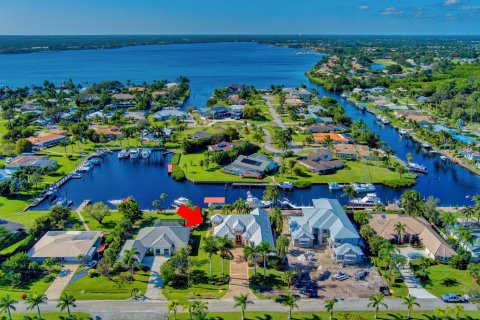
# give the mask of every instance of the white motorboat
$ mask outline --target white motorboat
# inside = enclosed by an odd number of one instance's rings
[[[247,191],[247,202],[251,209],[252,208],[264,208],[268,207],[272,205],[272,202],[270,201],[264,201],[259,199],[251,194],[250,191]]]
[[[448,161],[449,159],[447,156],[443,155],[441,155],[440,158],[442,161]]]
[[[118,158],[119,159],[123,159],[127,157],[127,150],[125,149],[121,149],[123,150],[119,151],[118,156],[117,154]]]
[[[361,198],[355,198],[350,201],[350,204],[358,206],[375,206],[382,203],[380,199],[377,195],[376,193],[368,193],[365,197]]]
[[[329,190],[332,191],[344,189],[342,188],[344,187],[335,182],[331,182],[333,183],[329,183],[328,186]]]
[[[151,153],[152,153],[150,149],[146,148],[145,148],[143,149],[142,149],[141,153],[141,157],[142,159],[146,159],[150,157]]]
[[[114,200],[110,200],[107,202],[111,203],[111,204],[116,206],[121,203],[127,201],[127,198],[122,198],[124,199]]]
[[[131,159],[137,159],[139,157],[140,153],[138,149],[134,148],[130,150],[130,154],[129,154]]]
[[[408,131],[409,130],[407,130],[403,128],[399,129],[399,134],[404,137],[408,137],[410,135]]]
[[[421,165],[416,163],[410,162],[408,162],[407,165],[410,170],[414,172],[426,174],[428,173],[428,171],[427,167]]]
[[[423,143],[422,144],[422,148],[426,151],[430,151],[432,148],[431,144],[427,142]]]
[[[279,184],[279,188],[286,190],[292,190],[294,188],[294,184],[291,182],[283,182]]]
[[[91,170],[93,166],[88,163],[87,163],[81,166],[76,170],[79,172],[87,172]]]
[[[76,172],[75,172],[71,174],[71,178],[74,179],[81,179],[82,177],[82,175],[80,173]]]
[[[380,122],[385,125],[389,124],[390,123],[388,119],[389,118],[383,117],[381,119],[380,117]]]
[[[354,183],[352,186],[357,193],[374,192],[376,189],[374,185],[370,183]]]
[[[172,205],[174,208],[178,208],[182,205],[188,205],[190,201],[188,198],[182,197],[178,197],[180,198],[175,199]]]

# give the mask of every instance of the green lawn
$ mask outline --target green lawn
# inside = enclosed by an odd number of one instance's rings
[[[205,299],[209,298],[214,299],[219,299],[227,293],[228,289],[228,285],[213,285],[201,283],[199,284],[192,283],[190,288],[173,288],[172,286],[166,285],[163,290],[163,294],[170,300],[177,300],[184,303],[187,299],[194,298],[200,298]],[[203,244],[203,240],[207,232],[204,228],[203,230],[197,230],[193,232],[193,236],[195,243],[192,247],[192,260],[196,265],[193,269],[192,273],[198,273],[203,276],[209,277],[209,258],[201,249]],[[221,275],[221,258],[217,255],[213,255],[213,274],[219,276]],[[225,274],[228,275],[230,270],[230,261],[225,258]]]
[[[429,267],[429,272],[428,276],[429,278],[424,285],[426,289],[436,296],[440,296],[447,293],[465,294],[474,289],[479,289],[480,287],[475,283],[470,275],[468,270],[460,270],[454,269],[446,265],[433,265]]]
[[[288,286],[282,281],[281,277],[283,272],[272,269],[267,269],[267,279],[265,283],[260,285],[255,285],[250,282],[250,288],[257,298],[262,299],[267,299],[271,298],[272,294],[272,290],[275,290],[275,296],[279,295],[279,291],[283,291],[288,292]],[[257,277],[259,275],[263,277],[263,266],[257,266]],[[249,269],[249,277],[251,278],[254,273],[253,267]]]
[[[252,312],[246,311],[245,316],[246,320],[284,320],[288,319],[288,312]],[[324,312],[293,312],[292,319],[307,320],[325,320],[329,319],[328,313]],[[356,311],[354,312],[334,312],[334,319],[347,319],[354,316],[359,316],[359,318],[351,318],[354,319],[373,319],[374,315],[374,312],[364,311]],[[378,316],[378,320],[395,320],[406,319],[407,312],[397,311],[379,311]],[[241,312],[229,312],[227,313],[208,313],[206,319],[223,320],[241,320]],[[411,319],[414,320],[433,320],[434,312],[430,311],[425,311],[423,312],[413,312]],[[480,318],[480,311],[470,311],[468,312],[463,312],[458,319],[471,320]],[[188,314],[184,313],[177,314],[177,320],[189,319]],[[173,319],[172,315],[167,319]]]
[[[70,284],[65,288],[64,292],[74,295],[77,300],[123,300],[131,297],[132,288],[138,288],[143,295],[146,290],[150,272],[136,271],[133,282],[122,282],[117,275],[111,277],[111,279],[104,276],[92,277],[86,276]]]
[[[68,315],[66,311],[62,313],[60,312],[41,312],[42,319],[45,320],[59,320],[68,319]],[[37,316],[37,313],[29,312],[30,313],[25,313],[21,312],[23,313],[13,313],[12,316],[13,320],[23,320],[24,316],[28,316],[33,317]],[[78,320],[90,319],[90,315],[88,313],[80,312],[71,312],[71,315],[74,316]],[[7,315],[5,313],[0,319],[7,319]],[[40,310],[42,310],[42,306],[40,306]]]
[[[0,286],[0,297],[3,297],[7,295],[14,299],[21,299],[22,294],[27,294],[27,295],[36,293],[41,294],[45,292],[52,282],[50,281],[50,277],[46,276],[17,288],[12,288],[8,286]],[[55,274],[52,274],[51,280],[54,278]]]

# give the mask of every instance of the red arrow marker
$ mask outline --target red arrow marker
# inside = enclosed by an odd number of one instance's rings
[[[185,226],[188,227],[198,225],[200,225],[203,221],[199,206],[196,206],[194,210],[193,210],[188,207],[184,205],[181,205],[179,209],[177,210],[177,214],[183,218],[187,221]]]

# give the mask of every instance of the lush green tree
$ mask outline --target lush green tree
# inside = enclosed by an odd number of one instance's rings
[[[216,245],[220,254],[222,261],[222,275],[226,274],[225,273],[224,266],[224,259],[227,257],[232,257],[233,255],[231,251],[235,246],[233,242],[225,236],[224,237],[220,237],[216,238]]]
[[[26,301],[28,310],[32,310],[36,308],[37,309],[38,319],[40,320],[42,319],[40,310],[40,306],[41,304],[45,304],[47,303],[47,299],[46,295],[42,294],[35,293],[27,296]]]
[[[267,262],[267,258],[268,256],[273,250],[270,244],[271,243],[265,242],[267,241],[263,241],[259,244],[258,248],[258,252],[262,257],[263,261],[264,275],[264,280],[266,280]]]
[[[398,243],[399,245],[402,241],[402,237],[406,232],[406,228],[407,228],[406,224],[399,222],[397,222],[394,226],[394,231],[397,236],[398,240]]]
[[[137,254],[138,255],[139,254],[134,247],[133,249],[125,250],[123,253],[122,260],[122,264],[130,269],[130,280],[134,281],[134,270],[135,264],[138,260]]]
[[[384,296],[379,292],[378,292],[374,295],[369,297],[369,300],[368,307],[372,308],[375,310],[375,314],[374,319],[376,320],[378,317],[378,312],[381,306],[382,308],[382,306],[387,309],[388,309],[388,306],[383,302],[384,300]]]
[[[6,295],[0,298],[0,313],[7,313],[9,318],[9,320],[12,320],[13,319],[11,313],[11,311],[15,311],[16,309],[15,304],[17,304],[19,302],[15,300],[10,298],[10,295]]]
[[[18,154],[31,152],[33,147],[33,143],[28,140],[24,138],[22,138],[17,140],[15,151]]]
[[[276,240],[276,249],[278,257],[283,258],[285,258],[288,251],[288,246],[289,248],[290,241],[288,237],[284,235],[280,235]]]
[[[401,205],[407,215],[417,217],[422,215],[423,209],[423,200],[421,195],[418,191],[414,190],[407,190],[402,194],[401,199]]]
[[[329,319],[331,320],[333,319],[333,315],[334,305],[336,304],[336,300],[332,299],[328,300],[326,300],[324,305],[326,310],[329,314]]]
[[[124,201],[117,205],[118,211],[126,218],[133,222],[139,220],[143,217],[143,213],[140,209],[139,207],[139,203],[136,201],[131,197],[130,197],[125,201]]]
[[[234,296],[234,302],[235,300],[234,309],[239,308],[241,308],[242,318],[240,319],[244,320],[245,318],[245,311],[248,305],[249,304],[253,304],[253,301],[249,300],[248,298],[248,294],[241,294],[238,296]]]
[[[107,217],[111,215],[111,214],[110,210],[108,206],[102,202],[97,202],[92,205],[89,205],[84,208],[84,211],[85,215],[94,219],[101,225],[103,225],[103,220]]]
[[[217,254],[219,250],[216,241],[217,240],[213,237],[206,237],[203,242],[202,249],[209,257],[209,263],[210,263],[209,267],[210,279],[214,278],[213,277],[213,273],[212,266],[213,255]]]
[[[284,221],[281,209],[277,206],[276,205],[270,213],[270,219],[272,226],[273,229],[279,234],[281,234],[283,230],[283,227]]]
[[[67,308],[68,318],[70,320],[72,319],[71,312],[70,308],[72,307],[75,308],[76,306],[75,301],[76,303],[76,301],[75,297],[64,292],[61,296],[57,305],[57,309],[58,308],[63,312]]]
[[[270,185],[266,187],[263,193],[263,199],[267,201],[271,201],[272,203],[272,207],[275,202],[280,196],[280,192],[279,192],[277,187],[272,185]]]
[[[177,312],[179,304],[179,302],[177,300],[173,300],[169,302],[168,307],[168,312],[173,314],[173,319],[176,320],[177,318]]]
[[[417,302],[415,297],[409,294],[408,296],[403,298],[403,300],[402,304],[406,306],[408,310],[408,314],[407,319],[410,320],[411,318],[411,312],[413,312],[415,307],[415,306],[420,307],[420,304]]]
[[[253,259],[254,277],[256,276],[256,269],[257,265],[256,261],[257,256],[259,253],[258,246],[256,246],[254,242],[249,242],[248,244],[243,247],[243,254],[245,258],[247,261],[251,258]]]
[[[289,312],[288,319],[292,319],[292,310],[294,309],[298,309],[298,306],[297,301],[300,299],[290,294],[286,294],[281,300],[281,304],[289,308]]]

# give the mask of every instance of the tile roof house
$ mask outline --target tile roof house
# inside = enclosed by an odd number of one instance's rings
[[[97,250],[101,243],[101,232],[95,231],[49,231],[29,250],[28,255],[35,261],[42,261],[48,258],[56,258],[63,262],[80,262],[79,256],[84,256],[87,261],[93,260]]]
[[[164,110],[157,111],[153,116],[153,118],[160,121],[164,121],[175,118],[179,120],[184,120],[189,119],[189,118],[188,114],[180,110],[174,109],[162,109]]]
[[[172,226],[162,226],[141,228],[135,240],[127,240],[121,250],[119,257],[120,262],[125,250],[136,249],[138,262],[141,262],[147,253],[150,253],[156,256],[162,256],[169,257],[179,248],[187,246],[190,238],[191,229],[183,226],[174,225]]]
[[[318,149],[314,151],[316,152],[310,154],[305,157],[299,158],[298,162],[312,171],[310,172],[319,173],[325,173],[332,172],[343,167],[344,167],[344,162],[337,160],[332,160],[332,153],[329,149],[323,148]]]
[[[294,246],[305,248],[311,248],[315,246],[326,245],[332,248],[334,257],[338,263],[353,265],[359,264],[366,260],[362,250],[363,242],[356,228],[349,219],[340,203],[335,199],[330,199],[322,198],[320,199],[313,199],[313,208],[302,208],[302,216],[289,216],[288,222]]]
[[[256,153],[249,156],[241,155],[232,163],[224,167],[223,170],[229,173],[237,175],[244,177],[260,177],[267,173],[275,170],[278,168],[278,164],[274,161],[268,158],[265,154]]]
[[[372,149],[366,145],[350,144],[336,144],[334,147],[336,155],[341,158],[348,159],[361,159],[372,160],[376,158],[372,154]]]
[[[260,208],[256,208],[249,214],[241,214],[223,215],[217,214],[211,217],[210,221],[214,227],[213,235],[217,237],[222,237],[226,236],[238,246],[243,246],[252,242],[256,245],[259,245],[262,241],[267,242],[274,248],[275,246],[268,212]]]
[[[39,168],[51,170],[55,169],[58,165],[56,161],[47,159],[49,158],[45,155],[38,155],[27,153],[25,154],[21,154],[10,160],[5,163],[5,168],[12,170],[20,170],[24,168]]]
[[[37,135],[39,136],[34,136],[27,138],[34,146],[42,148],[49,147],[57,145],[63,140],[67,139],[66,132],[63,130],[51,130],[53,131],[42,132]]]
[[[119,127],[115,126],[108,128],[95,128],[93,129],[97,134],[105,136],[105,138],[110,139],[108,140],[113,140],[117,138],[122,135],[122,133]]]
[[[346,135],[333,132],[329,132],[327,133],[313,133],[314,140],[318,143],[322,143],[326,141],[327,137],[331,137],[330,138],[334,144],[346,144],[351,142],[351,141]]]
[[[414,243],[418,240],[424,245],[427,255],[434,260],[447,260],[456,253],[447,243],[431,226],[424,218],[418,217],[413,217],[395,214],[373,214],[369,224],[373,228],[377,234],[385,239],[398,241],[398,236],[395,231],[395,225],[398,223],[402,223],[406,225],[406,234],[402,236],[404,242]]]
[[[317,123],[307,127],[307,131],[314,133],[320,133],[337,132],[341,132],[347,130],[347,129],[348,128],[343,125],[339,124],[327,123]]]
[[[194,133],[189,135],[189,138],[194,139],[201,139],[208,138],[212,136],[212,133],[211,133],[204,131],[200,130]]]

